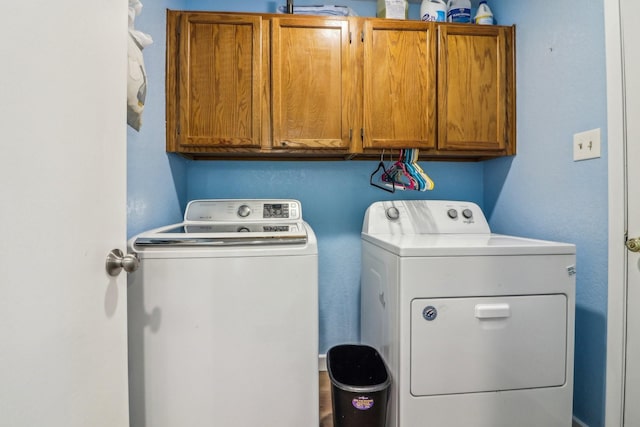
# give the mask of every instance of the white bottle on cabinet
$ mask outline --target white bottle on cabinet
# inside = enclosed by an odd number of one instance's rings
[[[420,11],[420,16],[422,21],[438,21],[442,22],[446,21],[447,7],[443,0],[423,0],[421,4]]]
[[[493,14],[486,1],[487,0],[481,0],[480,5],[479,3],[478,9],[474,18],[475,25],[476,24],[489,25],[493,25],[494,21]]]
[[[471,5],[470,0],[449,0],[447,4],[447,22],[462,23],[471,23]]]

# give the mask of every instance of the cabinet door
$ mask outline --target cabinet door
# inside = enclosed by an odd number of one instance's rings
[[[436,78],[434,25],[430,23],[402,21],[368,20],[364,23],[363,106],[364,148],[434,148],[436,131]]]
[[[440,25],[439,30],[438,88],[438,150],[481,151],[495,152],[495,154],[513,154],[515,140],[514,107],[512,33],[512,27],[449,25]]]
[[[272,90],[273,148],[300,149],[337,149],[346,151],[349,147],[349,135],[348,114],[351,86],[349,79],[349,22],[345,20],[307,17],[273,18],[272,23],[271,65]]]
[[[177,151],[194,153],[220,147],[260,147],[261,112],[260,103],[262,68],[262,18],[258,16],[248,16],[228,14],[194,13],[179,13],[176,18],[168,15],[168,28],[177,27],[168,35],[167,90],[167,142],[169,151]]]

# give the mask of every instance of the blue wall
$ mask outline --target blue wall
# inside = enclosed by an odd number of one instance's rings
[[[498,21],[513,23],[517,25],[517,111],[518,155],[511,159],[499,159],[485,163],[485,205],[492,229],[497,232],[570,242],[577,244],[577,295],[575,352],[574,411],[575,415],[591,427],[604,426],[608,236],[606,123],[606,87],[603,1],[579,2],[567,0],[540,0],[533,2],[505,0],[497,0],[491,4]],[[578,162],[572,160],[572,134],[594,128],[602,128],[602,158]]]
[[[403,198],[430,198],[470,200],[482,205],[482,163],[455,163],[424,162],[420,164],[436,184],[435,190],[427,193],[411,191],[392,194],[368,185],[370,174],[377,168],[377,162],[365,161],[311,162],[249,162],[213,161],[209,162],[194,162],[188,167],[188,198],[293,198],[301,201],[305,220],[312,226],[317,236],[319,248],[320,351],[325,352],[331,346],[339,343],[359,341],[359,314],[360,234],[365,210],[373,201]]]
[[[128,126],[128,154],[127,182],[128,236],[130,237],[144,230],[181,221],[182,211],[187,202],[186,198],[187,184],[186,178],[187,162],[177,156],[168,156],[165,151],[165,90],[166,8],[180,9],[183,3],[177,0],[153,1],[142,0],[143,6],[142,12],[135,20],[135,28],[152,36],[154,42],[143,50],[148,83],[146,100],[142,118],[143,123],[139,133]]]
[[[192,0],[144,1],[143,14],[136,19],[136,28],[151,34],[155,43],[144,50],[149,83],[143,126],[141,132],[129,131],[128,236],[146,229],[179,221],[187,201],[196,198],[253,197],[288,197],[302,201],[305,218],[313,227],[319,239],[320,271],[321,352],[337,343],[359,340],[359,271],[360,255],[359,231],[365,208],[373,201],[394,198],[468,199],[483,206],[496,232],[572,242],[578,246],[577,302],[574,411],[578,417],[592,427],[604,426],[604,385],[606,337],[607,218],[606,115],[604,36],[601,1],[583,3],[567,0],[520,2],[509,0],[489,0],[499,23],[517,24],[517,102],[518,156],[480,163],[423,162],[422,166],[437,184],[435,190],[428,193],[407,192],[392,195],[368,186],[368,179],[376,161],[294,162],[189,161],[165,153],[164,87],[165,43],[165,8],[259,12],[273,12],[280,2],[239,0],[233,2]],[[572,134],[598,127],[603,131],[603,159],[572,162]],[[362,16],[375,15],[375,1],[340,1]],[[411,4],[410,17],[417,19],[419,4]]]

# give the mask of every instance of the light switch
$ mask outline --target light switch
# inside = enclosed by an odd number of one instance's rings
[[[576,161],[591,159],[601,157],[601,132],[600,128],[574,134],[573,139],[573,160]]]

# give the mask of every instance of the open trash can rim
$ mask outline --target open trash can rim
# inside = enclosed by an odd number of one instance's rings
[[[332,347],[326,354],[327,368],[329,377],[333,385],[344,391],[356,393],[371,393],[387,389],[391,383],[391,377],[384,361],[378,352],[372,347],[366,345],[356,344],[343,344]],[[369,351],[376,355],[385,373],[386,380],[369,385],[347,384],[335,378],[331,364],[331,355],[332,351],[336,351],[348,347],[358,348],[364,350]]]

